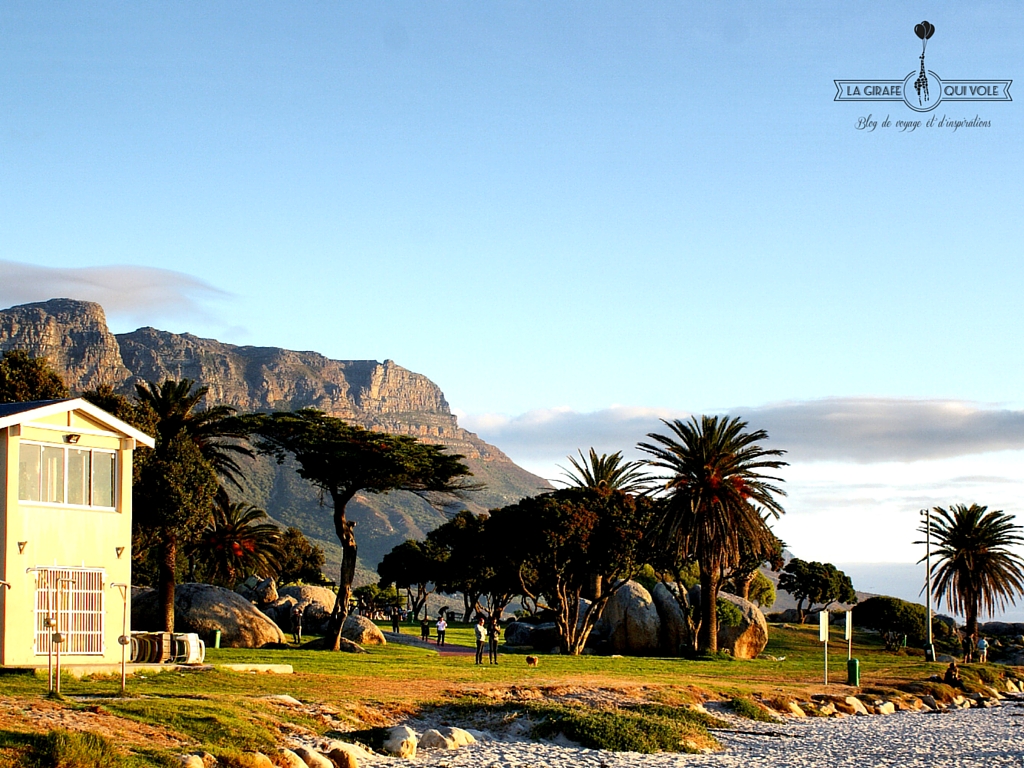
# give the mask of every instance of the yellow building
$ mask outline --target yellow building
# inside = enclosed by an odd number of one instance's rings
[[[0,405],[0,579],[10,587],[0,586],[0,666],[46,666],[55,630],[61,632],[60,655],[75,665],[116,663],[121,659],[122,612],[125,605],[119,585],[131,584],[132,458],[136,445],[154,447],[153,439],[81,398]],[[127,609],[130,618],[130,588]]]

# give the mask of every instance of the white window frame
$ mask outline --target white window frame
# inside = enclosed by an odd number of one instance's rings
[[[34,604],[34,650],[37,657],[50,654],[53,633],[59,630],[65,639],[60,645],[60,654],[86,656],[104,655],[105,651],[105,619],[106,615],[105,568],[65,567],[36,567],[36,582]]]
[[[20,445],[33,445],[42,448],[59,449],[63,450],[63,501],[49,501],[21,499],[20,479],[20,470],[18,496],[20,505],[59,506],[80,509],[92,509],[108,511],[114,511],[118,509],[120,483],[118,481],[120,469],[117,450],[76,445],[68,445],[32,440],[21,440],[19,447],[19,463],[20,461]],[[89,470],[89,504],[72,504],[67,501],[69,493],[69,450],[90,451]],[[97,453],[112,455],[114,464],[112,481],[113,487],[113,506],[93,505],[95,475],[92,455]],[[41,468],[37,478],[37,495],[42,496],[41,481],[42,473]]]

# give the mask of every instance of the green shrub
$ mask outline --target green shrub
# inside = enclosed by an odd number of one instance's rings
[[[766,707],[746,697],[738,697],[731,700],[728,705],[731,710],[737,715],[752,720],[764,722],[777,722],[776,717],[771,714]]]
[[[30,765],[40,768],[121,768],[127,764],[124,757],[106,738],[91,732],[75,732],[59,729],[48,732],[35,746],[32,752]]]
[[[743,615],[741,610],[735,605],[729,601],[720,597],[717,601],[716,608],[717,619],[719,626],[734,627],[740,626],[743,621]]]

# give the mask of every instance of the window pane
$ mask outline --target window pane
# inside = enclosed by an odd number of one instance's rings
[[[64,503],[64,449],[60,447],[42,447],[41,491],[42,495],[41,501],[50,502]]]
[[[115,454],[103,452],[93,452],[93,505],[103,507],[114,507],[115,471]]]
[[[90,460],[90,451],[81,449],[68,449],[68,504],[86,505],[90,503],[89,492]]]
[[[40,497],[39,490],[40,468],[40,446],[20,443],[19,472],[19,499],[29,501],[39,501]]]

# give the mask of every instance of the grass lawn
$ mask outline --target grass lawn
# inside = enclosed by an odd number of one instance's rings
[[[730,699],[752,695],[806,699],[813,693],[857,693],[846,683],[846,644],[830,643],[829,688],[824,689],[822,644],[817,641],[817,627],[772,626],[766,655],[781,659],[695,661],[660,658],[543,655],[538,668],[527,667],[523,655],[505,654],[498,666],[475,666],[472,657],[439,657],[435,651],[389,643],[360,655],[296,650],[208,649],[207,663],[291,663],[294,675],[253,674],[218,671],[155,674],[128,678],[129,699],[118,699],[118,678],[66,679],[62,685],[66,701],[53,703],[45,701],[46,676],[0,674],[0,767],[18,765],[17,759],[29,746],[33,725],[12,713],[43,705],[78,716],[82,722],[124,719],[159,731],[168,739],[182,740],[176,749],[150,735],[134,746],[137,765],[162,765],[160,755],[183,751],[185,745],[199,746],[215,754],[241,749],[265,749],[284,741],[282,734],[291,726],[321,733],[347,725],[352,729],[388,724],[425,706],[491,696],[514,685],[552,693],[568,687],[588,689],[628,688],[652,701],[675,705],[705,698]],[[876,634],[856,634],[853,654],[860,659],[862,689],[880,693],[901,683],[919,681],[943,671],[945,664],[924,662],[923,658],[886,652]],[[458,625],[449,629],[449,643],[473,646],[472,626]],[[301,709],[282,707],[261,698],[271,694],[288,694],[311,706]],[[327,705],[334,711],[331,723],[324,719],[313,705]],[[402,625],[407,634],[419,637],[418,626]]]

